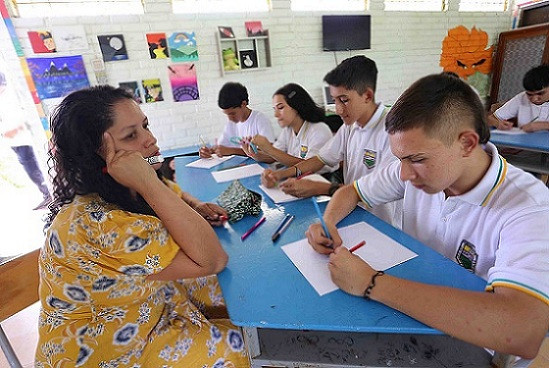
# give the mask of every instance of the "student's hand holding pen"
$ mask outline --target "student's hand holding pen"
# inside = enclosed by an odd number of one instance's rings
[[[250,142],[256,145],[257,148],[267,153],[269,152],[270,148],[272,148],[272,144],[267,138],[263,136],[258,134],[251,138]]]
[[[513,123],[509,121],[505,120],[499,120],[498,122],[497,129],[502,130],[508,130],[512,129],[513,125]]]
[[[215,155],[215,149],[208,147],[204,145],[205,146],[200,147],[199,153],[199,157],[204,158],[211,158],[214,153]]]
[[[275,187],[277,183],[279,180],[277,175],[277,171],[274,171],[270,169],[265,169],[261,175],[261,182],[265,187],[270,188]]]
[[[362,297],[373,276],[377,272],[371,266],[356,255],[352,253],[345,247],[337,247],[330,255],[330,260],[328,266],[331,276],[332,281],[341,289],[350,294]]]
[[[224,221],[228,219],[228,216],[225,210],[216,204],[212,203],[204,202],[199,202],[194,208],[194,210],[207,220],[212,226],[218,226],[222,225]]]
[[[342,245],[342,240],[335,226],[329,223],[326,223],[331,239],[327,237],[323,228],[319,222],[314,224],[310,225],[308,229],[305,234],[306,234],[309,243],[315,251],[321,254],[331,254],[336,249]]]
[[[250,144],[250,141],[246,140],[242,140],[242,141],[240,144],[242,149],[247,156],[253,159],[257,159],[257,153],[254,152]]]

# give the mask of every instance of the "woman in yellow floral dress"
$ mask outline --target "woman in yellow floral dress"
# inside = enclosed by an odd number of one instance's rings
[[[50,154],[54,167],[54,201],[50,206],[49,228],[40,259],[40,288],[41,310],[39,322],[39,342],[36,354],[36,367],[153,367],[182,367],[186,368],[217,367],[249,367],[241,333],[226,317],[224,305],[215,276],[208,276],[221,271],[226,265],[227,257],[207,219],[213,224],[219,224],[223,210],[212,204],[204,204],[181,192],[174,183],[163,180],[155,171],[161,164],[150,165],[143,159],[160,155],[156,140],[149,130],[147,118],[128,93],[105,85],[72,93],[64,99],[52,118],[52,148]]]

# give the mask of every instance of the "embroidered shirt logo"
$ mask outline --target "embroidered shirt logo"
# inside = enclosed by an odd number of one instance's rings
[[[366,149],[364,149],[363,162],[363,163],[368,169],[372,169],[375,168],[377,159],[377,151]]]
[[[457,263],[466,269],[473,273],[474,273],[477,265],[478,255],[473,244],[468,241],[463,239],[457,251],[456,256]]]
[[[303,160],[307,155],[308,151],[308,146],[302,145],[301,144],[300,152],[300,156]]]

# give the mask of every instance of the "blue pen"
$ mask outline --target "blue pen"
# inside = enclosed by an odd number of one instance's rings
[[[316,197],[312,196],[311,199],[314,205],[316,211],[319,218],[324,231],[326,236],[330,239],[331,239],[331,236],[325,223],[321,212],[316,200]]]
[[[275,231],[272,236],[272,240],[275,236],[281,229],[285,224],[286,222],[291,216],[290,214],[286,214],[286,215]]]

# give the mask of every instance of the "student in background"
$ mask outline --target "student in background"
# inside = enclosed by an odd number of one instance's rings
[[[527,358],[535,357],[549,327],[549,192],[539,180],[510,165],[499,155],[495,146],[488,142],[490,136],[482,104],[470,86],[458,79],[440,74],[425,77],[413,84],[397,101],[387,116],[386,126],[392,150],[399,160],[340,189],[329,203],[323,217],[332,238],[326,238],[320,224],[311,225],[307,232],[308,241],[317,252],[330,255],[329,269],[333,281],[346,292],[383,303],[450,335],[476,345]],[[486,292],[475,292],[411,281],[378,272],[342,245],[336,226],[356,205],[359,200],[370,206],[402,198],[404,202],[403,230],[466,269],[487,280]]]
[[[35,210],[45,209],[52,199],[45,181],[36,156],[32,143],[32,136],[27,128],[23,112],[16,101],[14,94],[14,90],[8,86],[5,74],[0,71],[0,132],[2,136],[16,154],[19,162],[23,167],[27,175],[42,194],[43,200],[32,209]]]
[[[219,156],[236,155],[246,155],[242,148],[240,143],[234,142],[235,137],[245,138],[254,136],[258,134],[265,136],[271,143],[274,139],[274,136],[270,121],[265,115],[256,110],[252,110],[248,107],[249,99],[247,89],[242,84],[234,82],[228,82],[221,88],[218,98],[218,105],[227,116],[229,120],[226,124],[222,135],[213,147],[202,146],[199,151],[199,156],[203,158],[208,158],[215,154]]]
[[[489,115],[488,120],[490,125],[502,130],[508,130],[512,128],[514,124],[508,120],[516,118],[518,127],[526,132],[533,132],[543,130],[549,130],[549,64],[546,64],[533,68],[526,73],[523,79],[523,86],[525,91],[520,93]]]
[[[337,166],[342,160],[343,168],[344,182],[348,184],[365,175],[369,175],[390,162],[396,159],[389,149],[388,136],[384,129],[385,116],[388,110],[382,103],[375,101],[375,95],[377,76],[377,68],[374,61],[364,56],[355,56],[344,60],[334,69],[325,76],[324,80],[329,86],[331,95],[335,100],[336,112],[344,122],[333,138],[319,151],[318,155],[296,164],[286,169],[275,171],[267,169],[262,173],[262,184],[268,187],[273,187],[277,182],[287,178],[299,177],[301,173],[316,172],[326,166]],[[281,186],[285,192],[300,197],[306,197],[318,195],[333,195],[341,184],[314,183],[313,185],[300,180],[289,179]],[[396,212],[394,203],[375,207],[372,212],[387,222],[399,225],[400,221]]]
[[[123,90],[104,85],[73,92],[62,101],[51,120],[52,142],[50,157],[54,171],[54,202],[50,205],[49,226],[40,257],[40,296],[39,339],[36,357],[36,366],[69,366],[73,367],[126,366],[158,367],[170,365],[184,367],[214,366],[249,367],[241,333],[226,317],[223,299],[215,277],[205,277],[221,271],[227,263],[227,256],[210,224],[167,186],[157,173],[161,163],[150,165],[143,158],[158,156],[159,149],[148,125],[148,120],[130,94]]]
[[[266,137],[258,134],[251,139],[251,143],[256,145],[259,151],[257,155],[248,144],[241,146],[247,155],[259,161],[271,163],[276,161],[286,166],[292,166],[308,158],[316,156],[323,145],[332,138],[332,133],[329,127],[323,122],[325,118],[325,111],[317,105],[305,89],[298,84],[290,83],[277,90],[273,96],[273,104],[274,114],[279,124],[283,129],[275,143],[271,143]],[[325,166],[318,173],[328,173],[337,170],[337,165],[333,167]]]

